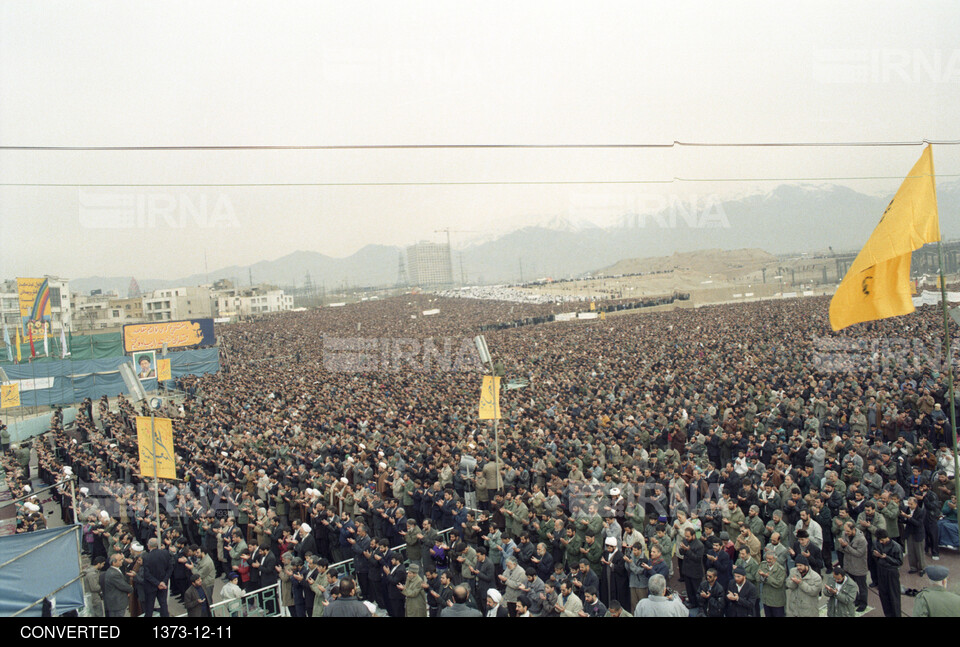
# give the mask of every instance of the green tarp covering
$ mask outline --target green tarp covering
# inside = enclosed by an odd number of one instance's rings
[[[99,334],[67,336],[68,357],[76,360],[101,359],[124,355],[122,343],[122,336],[120,332]],[[33,361],[42,362],[60,359],[62,353],[59,335],[49,337],[48,342],[50,357],[42,357],[44,348],[43,343],[43,338],[34,338],[34,347],[37,356]],[[21,352],[23,363],[30,359],[30,345],[29,341],[21,344]],[[5,366],[11,364],[8,358],[7,348],[4,346],[0,348],[0,366]],[[12,350],[15,365],[16,361],[16,351],[15,346]],[[11,335],[11,340],[15,340],[15,336]]]

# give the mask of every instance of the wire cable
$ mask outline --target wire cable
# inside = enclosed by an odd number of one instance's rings
[[[290,183],[134,183],[0,183],[0,187],[82,188],[195,188],[296,187],[392,187],[415,186],[541,186],[564,185],[633,185],[714,182],[800,182],[833,181],[902,180],[921,176],[908,176],[899,175],[893,176],[808,177],[796,178],[785,177],[767,178],[687,178],[675,177],[671,179],[653,180],[571,180],[515,181],[447,181],[373,182],[314,182]],[[960,177],[960,173],[956,174],[937,173],[936,178]]]
[[[879,147],[938,145],[960,145],[960,140],[936,140],[924,138],[916,141],[884,142],[872,141],[852,142],[686,142],[675,140],[671,143],[580,143],[528,144],[512,143],[478,144],[463,143],[457,144],[381,144],[359,145],[344,144],[320,145],[203,145],[159,146],[66,146],[0,145],[0,151],[256,151],[279,150],[431,150],[464,149],[626,149],[692,147]]]

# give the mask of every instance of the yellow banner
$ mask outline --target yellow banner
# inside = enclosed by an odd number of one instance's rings
[[[19,384],[15,383],[0,385],[0,409],[16,407],[20,406]]]
[[[160,350],[165,343],[169,349],[199,345],[205,343],[212,343],[212,320],[188,320],[158,323],[125,325],[123,329],[123,335],[124,351],[133,352],[148,350]],[[205,334],[203,328],[205,324],[209,329],[209,335],[211,339],[205,339]]]
[[[834,330],[840,330],[856,323],[903,315],[914,311],[909,281],[912,252],[927,243],[940,240],[932,151],[929,144],[886,209],[874,231],[854,261],[832,299],[829,311],[831,325]]]
[[[151,418],[138,416],[136,422],[139,447],[140,469],[142,476],[152,478],[154,474],[154,456],[156,460],[157,471],[159,478],[176,479],[175,455],[173,441],[172,420],[168,418],[153,418],[155,433],[151,434]]]
[[[162,381],[171,380],[171,359],[157,359],[157,380]]]
[[[595,311],[596,307],[596,305],[594,301],[591,301],[591,302],[589,307],[590,311]]]
[[[51,316],[50,289],[46,278],[17,278],[18,301],[22,324],[25,326],[30,325],[34,330],[35,335],[40,333],[42,329],[39,323],[45,320],[50,320]]]
[[[479,408],[479,420],[501,419],[501,415],[499,402],[500,382],[500,377],[488,376],[484,376],[483,379]]]

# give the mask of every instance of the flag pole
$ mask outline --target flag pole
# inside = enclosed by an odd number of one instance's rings
[[[957,441],[954,384],[952,363],[952,350],[947,303],[946,285],[944,276],[942,242],[938,240],[938,252],[939,272],[941,291],[941,302],[944,326],[944,349],[946,358],[945,369],[947,373],[950,411],[950,421],[955,469],[955,492],[960,502],[960,458],[957,451]]]

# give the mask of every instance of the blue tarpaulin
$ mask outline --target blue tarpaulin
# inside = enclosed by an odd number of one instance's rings
[[[41,406],[79,402],[88,397],[95,400],[105,395],[111,397],[128,392],[119,371],[120,364],[131,361],[130,356],[116,356],[101,359],[73,360],[69,359],[7,365],[4,369],[11,380],[40,380],[53,377],[53,384],[46,388],[24,390],[21,386],[20,397],[22,406]],[[166,356],[171,362],[171,376],[175,378],[191,374],[199,375],[219,372],[219,347],[211,347],[202,349],[172,352]],[[145,391],[157,390],[157,379],[142,381]]]
[[[79,541],[80,526],[74,525],[0,537],[0,617],[9,617],[17,613],[21,617],[41,617],[43,604],[33,604],[45,598],[55,600],[55,615],[84,608],[82,584],[80,580]]]

